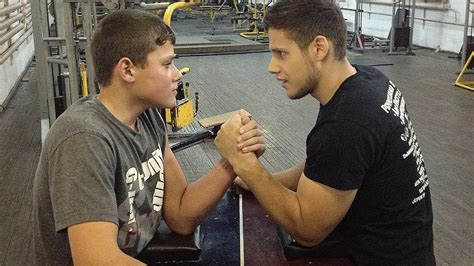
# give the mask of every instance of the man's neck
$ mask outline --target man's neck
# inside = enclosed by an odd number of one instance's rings
[[[125,88],[110,86],[101,88],[101,92],[98,96],[98,100],[107,108],[109,112],[120,121],[128,126],[133,129],[137,131],[136,121],[139,115],[144,112],[144,108],[140,106],[130,97],[128,95]]]
[[[323,105],[327,104],[332,98],[345,80],[357,72],[355,68],[351,65],[347,58],[342,59],[344,60],[328,62],[321,70],[320,74],[320,78],[317,87],[311,95],[319,101]]]

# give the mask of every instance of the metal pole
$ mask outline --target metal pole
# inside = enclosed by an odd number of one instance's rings
[[[353,47],[356,48],[357,48],[357,44],[359,40],[359,32],[358,34],[359,26],[359,1],[361,0],[356,0],[355,21],[354,19],[354,40]]]
[[[415,54],[412,50],[413,37],[414,29],[414,22],[415,14],[416,0],[413,0],[412,10],[410,16],[411,14],[410,23],[410,29],[409,44],[406,54],[409,55],[415,55]],[[466,1],[471,1],[469,0],[468,0]]]
[[[84,33],[86,40],[85,54],[86,56],[86,64],[87,68],[86,69],[89,94],[95,94],[97,93],[95,89],[93,70],[93,64],[92,57],[90,49],[90,45],[92,34],[93,29],[92,25],[93,23],[91,14],[93,9],[92,6],[96,3],[89,2],[85,3],[82,3],[83,25],[84,29]]]
[[[48,52],[48,48],[43,40],[43,35],[48,33],[48,26],[45,20],[46,17],[44,15],[46,7],[46,1],[41,0],[37,1],[31,1],[32,12],[31,13],[33,25],[33,31],[35,51],[36,66],[38,78],[37,80],[38,84],[39,101],[40,111],[42,141],[43,141],[49,129],[49,125],[54,121],[56,117],[55,115],[54,104],[49,101],[48,96],[48,87],[47,80],[43,77],[46,75],[48,66],[46,59]]]
[[[470,0],[466,0],[466,11],[465,16],[464,33],[464,37],[462,53],[462,66],[464,66],[466,61],[467,55],[468,37],[469,18],[470,10]]]
[[[70,86],[66,88],[66,95],[70,94],[70,98],[68,97],[66,98],[67,106],[79,99],[78,64],[76,56],[76,48],[74,39],[73,26],[72,20],[74,16],[72,12],[72,7],[75,3],[68,3],[64,0],[62,1],[63,7],[63,15],[65,31],[66,47],[66,51],[68,63],[69,81]]]
[[[395,24],[396,8],[397,0],[395,0],[393,1],[392,10],[392,23],[390,33],[390,41],[389,54],[392,54],[393,52],[395,36],[395,30],[396,26]]]
[[[56,24],[57,36],[60,37],[64,38],[65,37],[65,33],[64,20],[62,15],[64,11],[64,9],[63,11],[65,5],[61,2],[63,1],[54,1],[55,14],[56,14],[55,20]]]
[[[364,50],[364,45],[363,38],[364,38],[363,36],[361,40],[362,24],[362,14],[363,10],[362,6],[363,4],[362,0],[358,0],[358,5],[357,10],[359,22],[358,23],[359,27],[358,32],[358,39],[359,45],[361,48],[363,52]]]
[[[44,44],[42,39],[43,37],[41,14],[41,5],[42,1],[38,0],[39,1],[31,1],[31,6],[32,10],[31,15],[33,23],[33,31],[35,52],[36,66],[38,76],[46,72],[45,67],[46,61],[46,57],[44,53]],[[40,113],[40,117],[41,121],[48,119],[47,103],[46,92],[46,81],[41,78],[37,78],[38,86],[39,99]]]

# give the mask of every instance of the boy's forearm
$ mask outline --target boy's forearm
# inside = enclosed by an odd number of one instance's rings
[[[230,164],[225,159],[220,159],[218,163],[205,175],[187,186],[182,199],[179,213],[181,217],[178,218],[183,229],[177,233],[190,234],[214,208],[227,190],[232,184],[236,176]]]

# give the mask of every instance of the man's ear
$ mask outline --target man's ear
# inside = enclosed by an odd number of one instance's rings
[[[324,36],[320,35],[317,35],[313,40],[310,45],[309,50],[314,59],[318,61],[322,61],[323,60],[328,56],[330,48],[330,43],[328,39]]]
[[[134,82],[135,80],[134,70],[133,68],[135,67],[132,61],[127,57],[124,57],[120,59],[116,65],[116,70],[119,77],[123,80],[127,82]]]

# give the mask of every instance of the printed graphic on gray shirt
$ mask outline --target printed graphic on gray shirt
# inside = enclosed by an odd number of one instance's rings
[[[141,166],[134,166],[129,168],[126,172],[125,176],[128,192],[128,200],[119,205],[119,217],[120,221],[124,222],[119,229],[118,243],[121,249],[126,250],[141,250],[150,241],[159,225],[164,193],[164,176],[163,153],[159,146],[152,154],[150,158],[141,163]],[[154,184],[154,188],[149,186]]]

